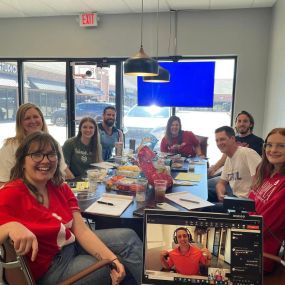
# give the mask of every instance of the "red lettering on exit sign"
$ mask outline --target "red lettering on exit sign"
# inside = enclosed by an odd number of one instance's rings
[[[84,14],[80,14],[80,26],[85,27],[93,26],[97,26],[97,14],[95,13],[82,13]]]

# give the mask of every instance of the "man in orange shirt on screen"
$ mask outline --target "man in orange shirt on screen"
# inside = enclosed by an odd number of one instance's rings
[[[179,227],[174,231],[173,236],[174,243],[178,244],[178,247],[170,251],[164,250],[160,251],[160,260],[162,265],[164,269],[169,270],[174,268],[176,272],[181,274],[188,275],[200,275],[200,265],[209,266],[211,261],[211,254],[207,248],[201,249],[191,244],[193,242],[191,232],[185,227]]]

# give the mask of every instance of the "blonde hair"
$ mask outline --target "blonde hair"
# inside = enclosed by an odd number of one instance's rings
[[[13,137],[7,138],[5,141],[5,145],[12,143],[17,143],[21,144],[27,135],[22,125],[25,115],[28,110],[33,108],[34,109],[38,112],[42,120],[43,126],[41,130],[42,132],[47,133],[48,133],[48,131],[46,123],[42,112],[38,106],[32,103],[27,103],[20,105],[20,106],[17,111],[16,118],[16,135]]]

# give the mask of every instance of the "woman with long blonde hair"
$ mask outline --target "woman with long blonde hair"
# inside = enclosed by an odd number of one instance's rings
[[[1,163],[0,166],[0,185],[2,185],[10,180],[10,172],[12,168],[15,164],[15,154],[18,147],[22,142],[25,138],[28,135],[35,132],[40,131],[48,133],[47,126],[43,114],[38,106],[34,104],[30,103],[25,103],[20,106],[17,111],[16,118],[16,136],[12,137],[6,139],[3,146],[0,150]],[[72,178],[63,159],[60,166],[62,173],[66,175],[67,178]],[[62,152],[61,147],[59,147],[61,153]]]

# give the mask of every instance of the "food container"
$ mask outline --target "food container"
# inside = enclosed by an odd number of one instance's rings
[[[171,167],[174,168],[182,168],[184,164],[185,159],[184,157],[180,157],[178,158],[172,159],[172,163]]]

